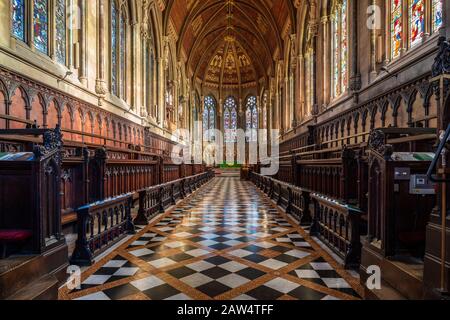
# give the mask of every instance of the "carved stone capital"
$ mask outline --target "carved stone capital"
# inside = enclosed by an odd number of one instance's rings
[[[103,96],[107,94],[109,90],[108,90],[106,82],[102,79],[97,79],[96,82],[95,90],[97,94]]]

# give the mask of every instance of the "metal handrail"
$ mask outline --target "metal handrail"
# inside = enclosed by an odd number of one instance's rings
[[[428,179],[433,182],[438,183],[450,182],[450,179],[444,179],[435,177],[433,174],[435,172],[438,162],[447,142],[450,136],[450,124],[449,124],[446,130],[443,138],[442,138],[438,148],[435,154],[435,156],[428,170],[427,175]]]

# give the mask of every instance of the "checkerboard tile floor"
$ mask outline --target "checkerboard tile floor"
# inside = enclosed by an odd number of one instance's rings
[[[165,214],[148,226],[137,226],[138,234],[126,243],[83,273],[81,288],[73,291],[63,287],[60,291],[60,299],[93,300],[192,300],[274,300],[278,299],[319,300],[348,300],[359,299],[362,291],[357,279],[353,278],[310,238],[307,233],[276,207],[250,183],[231,177],[215,179],[169,212]]]

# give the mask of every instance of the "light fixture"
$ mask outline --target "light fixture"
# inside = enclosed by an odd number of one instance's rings
[[[59,79],[58,78],[58,82],[60,82],[65,81],[68,77],[72,75],[73,73],[72,71],[68,70],[63,78]]]

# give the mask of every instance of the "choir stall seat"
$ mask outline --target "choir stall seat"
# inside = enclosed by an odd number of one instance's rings
[[[7,245],[10,244],[21,246],[22,245],[32,238],[32,234],[30,231],[26,230],[0,230],[0,248],[1,248],[0,252],[1,252],[0,256],[2,259],[6,258],[7,254]]]

